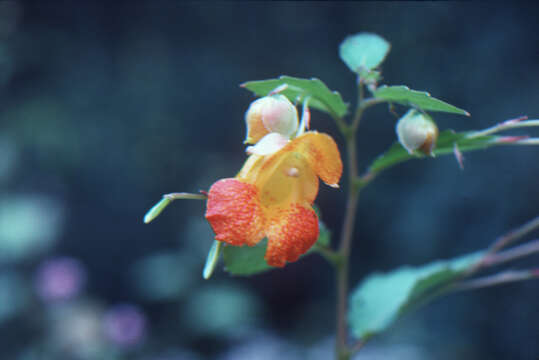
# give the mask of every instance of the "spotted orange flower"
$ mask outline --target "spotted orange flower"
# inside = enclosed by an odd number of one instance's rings
[[[270,266],[281,267],[287,263],[295,261],[316,242],[319,232],[317,216],[312,207],[318,192],[319,178],[329,186],[336,187],[342,174],[342,163],[337,145],[329,135],[312,131],[308,131],[291,140],[279,138],[278,144],[269,151],[257,151],[257,145],[235,178],[222,179],[213,184],[208,193],[207,209],[205,216],[216,234],[215,239],[234,246],[254,246],[264,238],[269,238],[265,259]],[[272,137],[273,132],[266,137]]]

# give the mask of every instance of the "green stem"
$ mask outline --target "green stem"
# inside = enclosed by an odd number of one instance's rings
[[[349,269],[349,261],[355,221],[360,191],[363,186],[358,186],[358,180],[366,180],[365,184],[375,177],[364,179],[358,178],[356,133],[362,116],[367,107],[383,102],[384,100],[372,98],[364,100],[364,96],[363,85],[360,81],[359,86],[358,101],[357,108],[350,126],[337,123],[346,140],[349,191],[338,252],[340,260],[336,267],[337,297],[336,321],[337,325],[336,358],[339,360],[349,360],[353,353],[358,351],[363,344],[358,347],[350,348],[347,343],[348,335],[348,329],[346,321],[348,293]]]
[[[346,343],[348,335],[346,321],[348,290],[349,256],[350,258],[351,244],[359,195],[359,189],[353,185],[357,175],[357,160],[355,134],[353,132],[351,136],[347,138],[346,145],[348,156],[349,182],[349,193],[346,206],[345,218],[343,224],[339,250],[338,251],[341,257],[341,263],[336,267],[337,286],[337,359],[342,360],[350,359],[350,351]]]
[[[315,244],[314,248],[313,248],[315,252],[317,252],[323,257],[331,264],[336,267],[338,267],[342,260],[340,254],[333,250],[324,246],[317,245]]]

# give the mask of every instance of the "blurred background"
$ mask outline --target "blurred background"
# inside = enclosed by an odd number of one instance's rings
[[[205,203],[198,201],[175,202],[150,225],[142,224],[142,216],[166,192],[207,190],[216,179],[233,176],[245,160],[243,115],[254,96],[238,86],[242,82],[285,75],[319,78],[354,105],[356,79],[338,57],[338,44],[349,34],[365,31],[378,33],[393,44],[383,68],[384,83],[409,85],[471,112],[472,118],[435,114],[440,129],[479,129],[523,114],[539,118],[539,51],[537,6],[505,3],[233,3],[149,1],[78,2],[0,1],[0,339],[1,359],[41,360],[54,359],[220,360],[331,359],[334,339],[334,273],[328,264],[316,254],[283,268],[250,278],[233,278],[220,269],[206,282],[200,275],[213,235],[203,216]],[[465,171],[460,171],[454,157],[410,161],[386,172],[362,194],[352,261],[352,287],[372,271],[452,257],[486,247],[497,236],[539,214],[539,148],[507,147],[465,154]],[[358,359],[537,359],[539,355],[539,283],[529,282],[449,296],[399,321],[389,332],[369,343]],[[394,118],[383,105],[368,111],[362,123],[359,148],[361,170],[395,141]],[[322,186],[317,202],[336,240],[343,214],[344,193]],[[311,126],[340,138],[330,117],[313,109]]]

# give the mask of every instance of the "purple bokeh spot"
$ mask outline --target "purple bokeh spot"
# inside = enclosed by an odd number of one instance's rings
[[[113,307],[106,312],[104,319],[104,332],[107,339],[113,343],[122,347],[130,347],[138,344],[144,339],[146,331],[146,317],[138,307],[130,304],[121,304]]]
[[[86,281],[86,273],[81,263],[77,259],[66,257],[60,257],[47,260],[42,263],[38,268],[35,280],[35,287],[38,294],[44,301],[61,301],[71,299],[75,297],[80,293],[84,286]]]

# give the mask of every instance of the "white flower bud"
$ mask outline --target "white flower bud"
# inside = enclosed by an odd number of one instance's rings
[[[396,130],[399,142],[411,155],[418,149],[427,155],[433,155],[433,151],[435,147],[438,136],[438,129],[431,117],[414,109],[410,109],[402,118],[400,118],[396,126]]]
[[[257,142],[263,137],[269,133],[277,133],[289,138],[297,131],[298,125],[298,116],[296,107],[283,95],[279,94],[259,98],[252,103],[246,113],[245,117],[247,128],[247,136],[245,143],[253,144]]]

